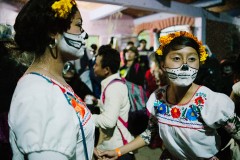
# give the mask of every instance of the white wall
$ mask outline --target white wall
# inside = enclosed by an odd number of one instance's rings
[[[13,25],[15,21],[17,14],[18,14],[17,10],[18,9],[10,5],[0,1],[0,23],[3,24],[8,24]]]

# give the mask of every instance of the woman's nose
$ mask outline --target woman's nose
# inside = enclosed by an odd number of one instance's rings
[[[182,71],[187,71],[189,68],[190,67],[186,64],[183,64],[181,68]]]
[[[81,35],[84,40],[87,39],[88,39],[88,35],[82,28]]]

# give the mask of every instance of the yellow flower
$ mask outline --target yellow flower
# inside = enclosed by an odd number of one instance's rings
[[[162,55],[162,50],[161,49],[157,49],[156,53],[159,55]]]
[[[203,43],[196,38],[198,37],[196,37],[190,33],[185,31],[180,31],[172,33],[171,33],[165,36],[162,36],[159,38],[160,46],[157,50],[156,53],[161,56],[162,54],[163,56],[162,50],[163,52],[163,48],[171,42],[174,38],[182,36],[190,38],[197,42],[197,43],[199,46],[200,58],[200,62],[203,63],[204,63],[208,56],[208,55],[205,50],[205,47],[201,44]]]
[[[76,4],[75,0],[59,0],[61,1],[57,1],[53,3],[51,7],[52,7],[52,9],[55,13],[55,15],[54,16],[59,18],[63,18],[66,19],[71,12],[72,6],[75,5],[76,5]]]

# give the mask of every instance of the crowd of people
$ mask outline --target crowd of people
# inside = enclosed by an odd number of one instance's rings
[[[213,160],[224,159],[238,159],[240,155],[239,145],[240,139],[240,123],[239,119],[240,107],[240,94],[239,69],[240,55],[236,61],[226,59],[219,61],[213,56],[209,56],[202,43],[191,33],[184,31],[178,31],[159,38],[160,46],[156,51],[146,48],[147,41],[141,38],[137,43],[132,41],[127,42],[125,49],[121,51],[123,55],[123,64],[119,51],[108,44],[99,47],[93,43],[89,49],[85,45],[88,35],[82,27],[83,20],[75,0],[29,0],[19,13],[14,24],[14,36],[7,27],[0,34],[0,53],[1,89],[3,94],[0,118],[0,154],[5,159],[22,160],[26,159],[33,160],[49,159],[54,160],[106,160],[135,160],[134,152],[143,146],[155,143],[163,150],[162,154],[159,153],[159,159],[207,159]],[[130,103],[128,95],[128,90],[124,80],[131,82],[142,87],[148,98],[146,105],[149,118],[147,129],[138,136],[131,135],[125,124],[129,117]]]

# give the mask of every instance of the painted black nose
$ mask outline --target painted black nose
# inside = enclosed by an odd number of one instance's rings
[[[84,39],[88,39],[88,35],[87,32],[84,38]]]
[[[184,71],[189,70],[189,68],[187,64],[183,64],[182,68],[180,69]]]

